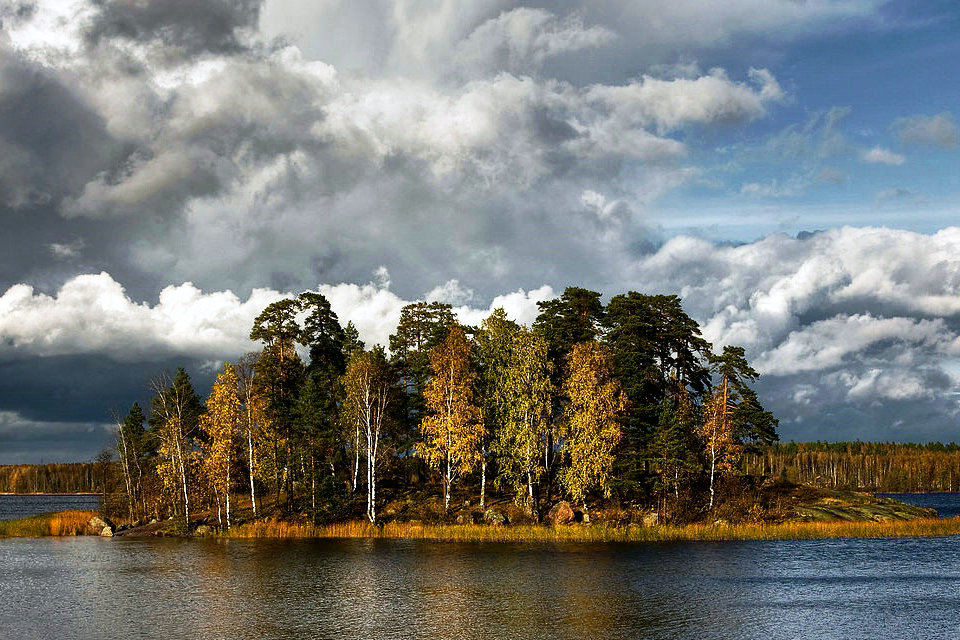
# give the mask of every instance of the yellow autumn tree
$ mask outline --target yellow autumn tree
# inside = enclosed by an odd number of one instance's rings
[[[443,479],[445,507],[449,509],[451,487],[458,477],[469,472],[481,462],[481,447],[483,432],[480,408],[476,402],[474,388],[476,376],[471,364],[471,347],[462,329],[454,326],[449,332],[445,340],[430,352],[430,378],[424,391],[428,413],[421,422],[422,441],[417,448],[417,452],[432,468],[440,470]]]
[[[219,374],[207,402],[207,412],[200,417],[200,425],[207,435],[207,444],[203,465],[205,474],[214,494],[217,504],[218,521],[230,528],[230,494],[231,480],[230,475],[235,445],[244,417],[244,410],[238,393],[240,381],[236,367],[230,364],[226,364],[223,372]],[[225,507],[225,521],[221,512],[221,506]]]
[[[567,374],[563,384],[563,392],[567,399],[560,435],[563,440],[563,449],[568,458],[568,464],[561,472],[561,481],[573,499],[584,504],[587,490],[600,489],[605,496],[609,496],[609,482],[613,471],[614,451],[621,439],[620,417],[626,409],[626,398],[618,382],[614,379],[611,356],[608,348],[594,341],[575,344],[567,359]]]
[[[709,465],[709,495],[710,493],[709,506],[712,510],[715,500],[715,475],[719,473],[732,470],[738,457],[740,446],[735,436],[729,392],[729,386],[725,378],[722,384],[710,394],[703,407],[703,419],[697,430],[704,444],[704,449]]]
[[[270,426],[269,399],[262,391],[262,386],[255,382],[258,353],[249,353],[242,357],[235,366],[238,377],[238,392],[243,412],[242,434],[245,441],[245,448],[249,489],[253,515],[257,516],[258,511],[255,479],[267,480],[270,476],[270,471],[261,453],[261,449],[268,449],[267,434],[271,431]]]

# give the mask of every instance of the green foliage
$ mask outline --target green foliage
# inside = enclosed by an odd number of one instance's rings
[[[555,387],[550,379],[554,369],[548,358],[548,344],[543,337],[521,327],[514,337],[509,360],[501,382],[499,404],[503,422],[495,443],[495,451],[500,471],[498,483],[512,488],[516,492],[517,502],[526,502],[533,513],[537,510],[538,486],[546,471],[545,460],[546,450],[549,445],[550,421]]]
[[[410,451],[416,442],[418,425],[425,413],[425,402],[423,393],[429,376],[429,353],[445,339],[449,330],[458,324],[451,305],[437,302],[416,302],[403,307],[397,329],[388,339],[392,363],[402,381],[402,386],[406,393],[401,396],[400,412],[405,433],[402,449]]]
[[[540,312],[533,326],[534,330],[546,340],[548,347],[548,358],[554,363],[555,371],[559,374],[563,359],[577,343],[595,340],[600,335],[602,322],[604,317],[604,309],[600,299],[600,293],[577,287],[567,287],[560,298],[537,303]]]

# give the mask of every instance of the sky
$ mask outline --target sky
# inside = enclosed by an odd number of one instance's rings
[[[219,366],[257,347],[247,339],[253,317],[270,302],[308,289],[323,292],[343,322],[354,321],[367,344],[385,343],[405,303],[425,299],[451,303],[464,322],[477,323],[497,306],[527,324],[538,314],[536,304],[573,284],[612,295],[629,291],[677,294],[714,346],[741,345],[760,374],[759,399],[779,417],[782,440],[960,441],[960,227],[956,227],[960,186],[960,7],[951,1],[795,0],[562,0],[523,3],[506,0],[4,0],[0,10],[0,464],[88,460],[111,441],[112,413],[149,400],[150,378],[183,365],[206,393]]]

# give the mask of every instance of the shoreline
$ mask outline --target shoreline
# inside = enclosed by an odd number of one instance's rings
[[[276,520],[263,520],[241,524],[220,533],[208,527],[203,533],[196,532],[187,535],[159,532],[152,535],[124,536],[124,531],[117,531],[117,537],[152,537],[156,535],[185,538],[291,540],[379,539],[522,544],[557,543],[644,543],[764,541],[851,539],[884,539],[910,537],[940,537],[960,535],[960,519],[921,518],[909,520],[803,522],[725,524],[657,525],[647,526],[633,525],[619,526],[599,524],[585,525],[496,525],[388,523],[379,527],[363,520],[327,525],[300,524]],[[0,523],[0,538],[98,536],[87,525],[96,512],[60,512]]]
[[[102,494],[98,492],[68,492],[64,493],[42,492],[0,492],[0,496],[85,496],[98,497]]]

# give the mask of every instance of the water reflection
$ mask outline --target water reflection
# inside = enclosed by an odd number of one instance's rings
[[[8,638],[86,637],[209,638],[676,638],[917,637],[942,637],[960,627],[960,560],[956,539],[726,543],[722,544],[541,546],[436,543],[407,541],[335,541],[149,540],[80,538],[0,541],[0,628]]]

